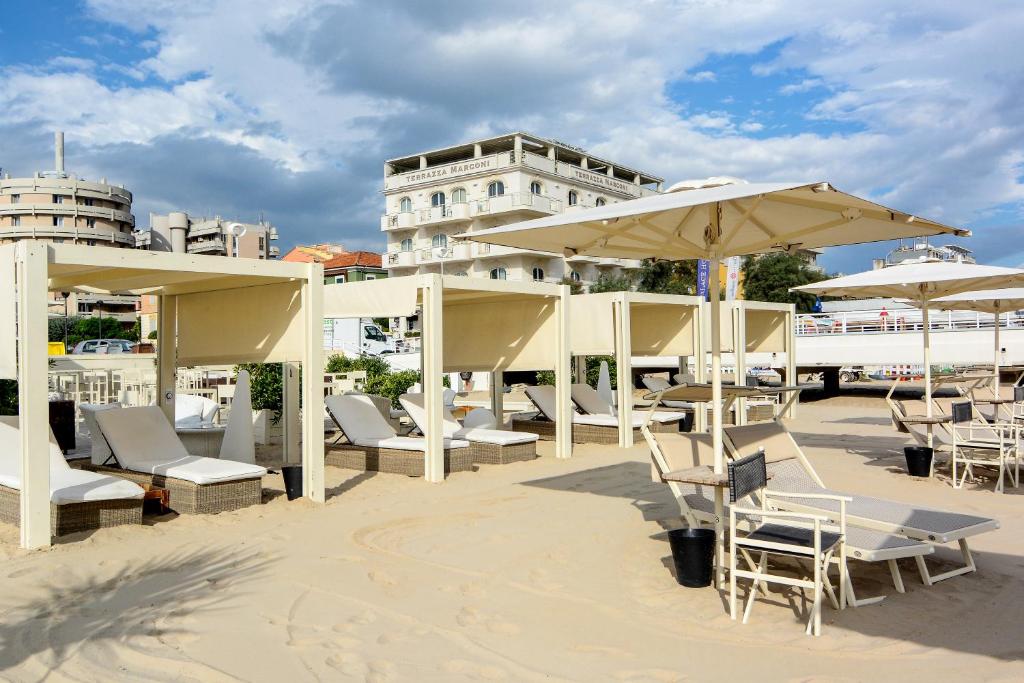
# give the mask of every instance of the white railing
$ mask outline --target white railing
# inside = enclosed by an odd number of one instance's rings
[[[850,334],[880,334],[923,331],[922,311],[908,309],[880,310],[803,314],[795,316],[795,333],[799,336]],[[994,314],[969,311],[929,311],[929,332],[965,330],[994,329]],[[1003,313],[1000,317],[1000,329],[1011,329],[1024,328],[1024,317],[1017,313]]]

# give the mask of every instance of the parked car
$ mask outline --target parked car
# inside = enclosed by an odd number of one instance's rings
[[[72,353],[77,354],[102,354],[131,353],[135,343],[131,341],[122,339],[94,339],[79,342],[74,348]]]

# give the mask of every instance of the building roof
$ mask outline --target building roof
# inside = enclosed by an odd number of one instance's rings
[[[349,253],[342,244],[330,243],[322,243],[313,245],[298,245],[292,248],[288,253],[283,256],[281,260],[292,262],[305,262],[303,263],[316,262],[323,263],[340,254]]]
[[[382,256],[377,253],[365,251],[356,251],[339,254],[328,260],[323,262],[324,270],[360,266],[378,268],[382,268]]]

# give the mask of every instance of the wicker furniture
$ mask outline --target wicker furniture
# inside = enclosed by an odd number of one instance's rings
[[[142,520],[143,499],[126,498],[63,504],[50,503],[51,534],[55,536],[60,536],[72,533],[129,524],[140,524]],[[20,491],[0,485],[0,522],[16,525],[20,525]]]
[[[363,471],[373,471],[419,477],[424,475],[424,451],[345,444],[330,445],[325,455],[325,463],[332,466]],[[444,455],[445,460],[444,469],[446,475],[453,472],[473,471],[473,458],[469,447],[445,448]]]
[[[602,425],[584,424],[573,421],[572,430],[572,443],[618,444],[618,427],[613,425]],[[542,440],[549,441],[555,439],[555,422],[539,417],[532,419],[513,419],[512,424],[513,430],[536,434]],[[678,423],[659,423],[652,422],[650,426],[651,432],[678,432]],[[639,427],[634,429],[634,438],[638,440],[643,437]]]

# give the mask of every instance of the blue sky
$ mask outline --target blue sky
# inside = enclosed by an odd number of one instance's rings
[[[285,248],[296,242],[340,241],[352,248],[384,249],[379,223],[383,159],[517,129],[566,141],[672,180],[727,174],[753,180],[822,180],[900,209],[975,229],[970,245],[984,262],[1024,264],[1024,50],[1024,6],[1017,2],[991,2],[984,13],[960,3],[934,1],[823,3],[771,0],[752,2],[519,2],[511,14],[504,5],[458,0],[440,3],[285,0],[94,0],[43,2],[12,0],[0,16],[0,167],[19,175],[50,167],[52,130],[66,130],[69,169],[85,177],[107,177],[134,190],[137,222],[146,227],[149,213],[181,209],[251,220],[262,212],[279,226]],[[828,250],[823,262],[830,271],[856,272],[888,249],[886,244]]]

